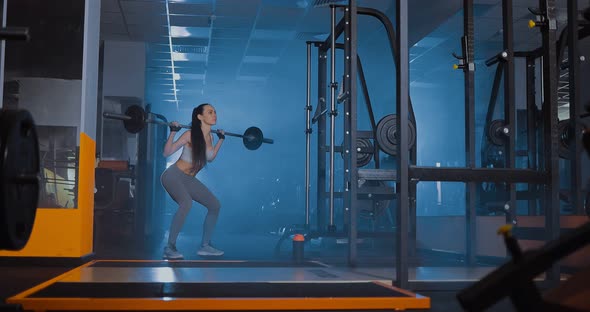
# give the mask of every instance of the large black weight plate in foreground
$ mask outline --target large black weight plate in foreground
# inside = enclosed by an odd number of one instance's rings
[[[137,105],[132,105],[126,110],[125,115],[126,115],[132,118],[128,120],[124,120],[124,126],[126,130],[130,133],[137,133],[141,131],[145,126],[146,113],[143,108]]]
[[[250,150],[255,150],[259,148],[262,144],[263,138],[263,134],[262,132],[259,128],[255,127],[249,127],[245,132],[243,136],[243,143],[246,148]]]
[[[376,139],[380,149],[384,152],[390,155],[395,156],[397,152],[398,137],[396,120],[397,118],[396,114],[390,114],[385,116],[378,122],[377,126],[376,135]],[[416,131],[415,126],[413,122],[409,121],[408,124],[409,132],[408,137],[408,141],[409,149],[413,148],[415,144],[416,140]]]
[[[1,110],[0,115],[0,249],[17,250],[24,248],[30,238],[36,215],[39,191],[39,181],[38,177],[40,169],[39,146],[37,134],[34,122],[29,112],[25,110]]]

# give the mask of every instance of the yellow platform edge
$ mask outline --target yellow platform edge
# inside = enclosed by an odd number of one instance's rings
[[[7,299],[7,303],[22,305],[24,310],[38,311],[55,310],[68,310],[73,311],[96,310],[134,310],[139,311],[162,310],[207,310],[211,311],[230,310],[257,310],[261,311],[276,310],[364,310],[397,309],[401,310],[410,309],[429,309],[431,305],[430,298],[386,284],[379,282],[372,282],[378,285],[408,295],[408,297],[345,297],[341,298],[325,297],[290,298],[282,297],[242,298],[238,297],[226,298],[171,298],[167,297],[157,298],[29,298],[30,295],[66,278],[81,274],[82,269],[99,262],[106,263],[119,260],[95,260],[80,266]],[[146,260],[147,261],[124,261],[127,262],[162,262]],[[330,283],[331,287],[337,287],[340,283]]]

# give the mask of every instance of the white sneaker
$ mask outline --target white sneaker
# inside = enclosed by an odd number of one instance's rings
[[[179,252],[177,250],[175,246],[167,245],[164,249],[164,253],[163,257],[164,259],[175,260],[183,259],[184,258],[182,254]]]
[[[205,245],[207,246],[203,246],[198,250],[197,254],[200,256],[221,256],[225,253],[224,252],[211,246],[212,245]]]

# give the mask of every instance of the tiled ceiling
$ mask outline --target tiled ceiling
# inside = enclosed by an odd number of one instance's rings
[[[147,60],[148,88],[161,90],[156,100],[181,104],[196,94],[220,92],[225,88],[264,86],[273,72],[277,70],[276,65],[285,54],[285,50],[293,40],[299,40],[303,46],[306,40],[324,39],[329,31],[329,11],[324,7],[331,2],[345,3],[337,0],[106,0],[102,0],[101,37],[104,40],[142,41],[148,43]],[[394,2],[390,0],[358,0],[359,5],[371,7],[392,15]],[[425,23],[425,19],[412,18],[411,22],[426,33],[432,30],[435,22]],[[410,2],[410,9],[422,7],[431,0],[418,0]],[[461,1],[453,0],[447,15],[455,13]],[[421,10],[414,9],[415,15],[420,15]]]
[[[148,44],[147,60],[148,88],[156,87],[162,90],[158,100],[181,104],[197,94],[218,92],[226,88],[246,85],[250,87],[263,86],[274,71],[290,42],[323,39],[329,31],[329,10],[317,7],[336,0],[102,0],[101,38],[105,40],[143,41]],[[412,44],[423,38],[420,46],[413,48],[411,58],[427,56],[438,45],[448,44],[449,40],[458,41],[462,27],[462,18],[456,18],[463,2],[459,0],[446,1],[415,0],[409,1],[410,19],[410,39]],[[475,0],[476,30],[476,43],[493,47],[501,45],[501,0]],[[538,6],[538,0],[514,0],[514,11],[515,49],[525,49],[539,41],[538,32],[531,32],[526,26],[526,20],[532,17],[527,8]],[[373,7],[392,16],[395,2],[391,0],[358,0],[359,5]],[[565,9],[566,0],[559,0],[558,4]],[[478,58],[486,58],[490,56],[483,53]],[[431,32],[439,26],[435,34]],[[420,62],[413,64],[419,66]]]

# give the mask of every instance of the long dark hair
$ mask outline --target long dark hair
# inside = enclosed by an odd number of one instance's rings
[[[205,105],[211,105],[207,103],[203,103],[193,109],[192,115],[191,134],[192,153],[193,165],[193,170],[199,170],[205,166],[206,162],[206,143],[204,139],[204,135],[201,128],[201,120],[198,119],[198,115],[202,115]]]

